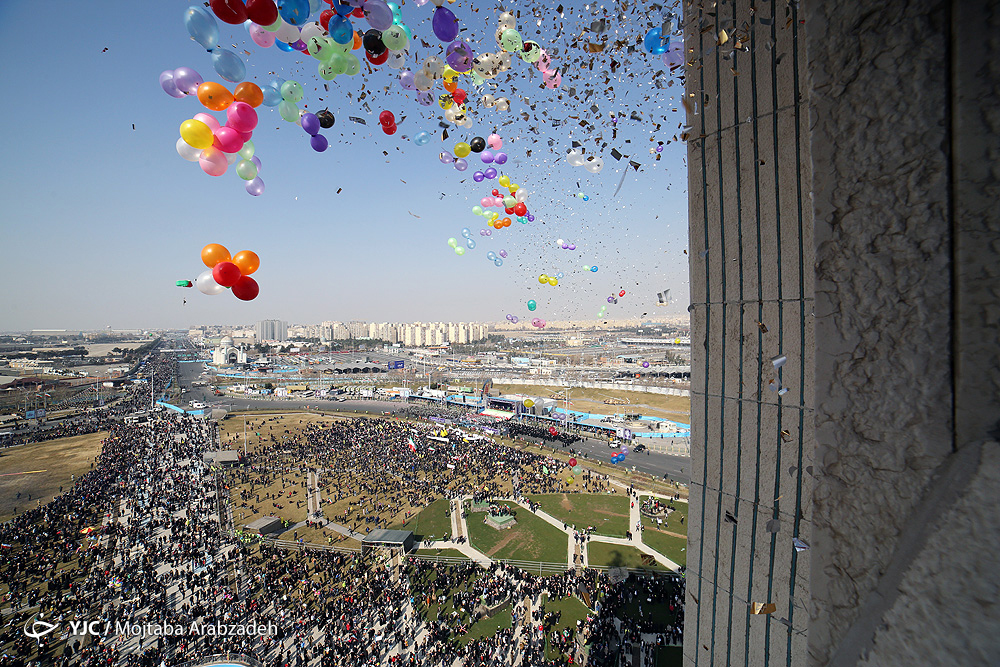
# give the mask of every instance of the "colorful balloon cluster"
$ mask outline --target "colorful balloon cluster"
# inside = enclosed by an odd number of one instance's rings
[[[612,455],[611,459],[611,463],[616,464],[622,462],[629,453],[628,447],[624,446],[616,454]]]
[[[547,284],[553,286],[558,286],[558,277],[555,275],[550,276],[544,273],[539,275],[538,280],[539,284]]]
[[[662,64],[672,68],[684,63],[683,41],[681,37],[674,38],[669,35],[664,35],[661,26],[656,26],[647,32],[643,41],[644,48],[652,55],[660,55]]]
[[[578,465],[577,459],[571,457],[568,462],[568,463],[574,475],[578,475],[582,473],[582,466]],[[566,418],[566,415],[563,413],[557,413],[557,415],[561,420]]]
[[[502,266],[504,260],[507,256],[506,250],[501,249],[498,254],[490,250],[487,254],[487,259],[493,262],[497,267]]]
[[[593,174],[600,173],[604,167],[604,163],[602,158],[594,156],[585,156],[584,149],[574,148],[567,149],[566,161],[569,165],[575,167],[584,166],[586,170]],[[589,197],[580,192],[577,196],[585,200],[589,199]]]
[[[587,271],[595,272],[599,271],[597,266],[592,266],[584,265],[582,270]]]
[[[259,293],[258,283],[249,276],[259,269],[260,262],[259,257],[252,251],[241,251],[233,257],[223,245],[213,243],[205,246],[201,252],[201,259],[209,269],[198,276],[194,282],[195,286],[204,294],[215,295],[230,287],[233,293],[239,300],[248,301],[255,299]]]
[[[195,70],[183,67],[161,73],[160,82],[164,91],[176,98],[194,94],[206,108],[213,111],[226,111],[227,118],[224,126],[211,114],[199,113],[182,123],[179,129],[180,137],[175,146],[178,153],[185,161],[198,162],[204,172],[212,176],[222,176],[231,164],[236,164],[237,175],[246,182],[246,191],[255,197],[263,192],[264,184],[258,175],[261,165],[260,159],[255,156],[255,147],[251,137],[259,121],[255,108],[263,102],[263,93],[259,87],[251,82],[240,83],[233,92],[217,82],[204,82]]]
[[[589,196],[581,192],[580,192],[575,195],[576,197],[585,201],[589,201]]]
[[[219,32],[214,15],[201,7],[191,6],[186,9],[183,18],[185,27],[190,36],[210,53],[213,65],[218,75],[230,82],[236,83],[242,81],[246,75],[246,67],[241,58],[232,52],[218,46]],[[242,5],[238,0],[234,0],[233,5]],[[216,4],[228,5],[220,0]],[[224,11],[225,15],[230,17],[233,15]],[[239,7],[234,11],[239,15]]]
[[[306,133],[310,135],[310,146],[317,152],[324,152],[328,147],[328,141],[319,131],[321,127],[321,121],[317,114],[307,113],[301,115],[301,126]]]

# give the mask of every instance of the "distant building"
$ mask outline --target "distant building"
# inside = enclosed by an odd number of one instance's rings
[[[212,363],[218,365],[228,365],[243,364],[247,363],[247,352],[242,348],[235,348],[232,337],[226,336],[220,342],[219,346],[213,350]]]
[[[262,320],[257,323],[255,327],[256,341],[271,341],[284,342],[288,340],[287,330],[288,331],[287,322],[279,320]]]

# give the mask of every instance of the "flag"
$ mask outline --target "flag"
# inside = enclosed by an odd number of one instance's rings
[[[411,451],[416,452],[416,446],[412,438],[413,437],[408,437],[408,446]]]

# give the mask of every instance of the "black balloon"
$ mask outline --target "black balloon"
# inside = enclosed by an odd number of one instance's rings
[[[325,109],[316,113],[316,115],[321,127],[327,129],[333,127],[335,120],[334,114],[327,109]]]
[[[470,148],[472,152],[477,153],[481,153],[486,147],[486,142],[484,138],[480,137],[474,137],[469,143]]]
[[[374,56],[380,55],[387,50],[387,49],[382,40],[381,31],[374,29],[370,29],[363,35],[363,45],[366,50]]]

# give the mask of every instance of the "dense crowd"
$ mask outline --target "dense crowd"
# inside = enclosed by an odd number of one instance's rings
[[[437,425],[378,419],[353,419],[289,429],[273,417],[252,419],[253,446],[238,467],[224,471],[205,465],[204,453],[220,444],[215,423],[172,413],[145,424],[106,423],[109,433],[91,470],[46,505],[24,511],[0,527],[1,667],[48,665],[171,667],[202,655],[230,652],[254,656],[265,667],[319,666],[496,664],[547,667],[566,664],[580,642],[589,642],[604,656],[628,632],[679,636],[679,623],[664,628],[651,621],[636,625],[620,619],[635,596],[681,607],[680,584],[670,577],[612,583],[608,575],[585,569],[541,578],[509,565],[445,565],[379,551],[363,554],[303,547],[290,549],[243,539],[232,529],[233,514],[270,514],[280,503],[304,503],[314,490],[300,480],[303,472],[318,480],[324,510],[309,521],[325,526],[334,521],[351,531],[366,532],[405,518],[436,499],[472,495],[484,501],[516,495],[550,477],[542,470],[564,464],[453,430],[444,439]],[[575,626],[555,629],[560,614],[544,610],[544,602],[580,595],[600,611]],[[507,609],[512,625],[470,641],[461,638],[479,623]],[[189,632],[192,626],[267,627],[264,633],[215,635]],[[57,623],[59,629],[34,640],[21,630],[35,620]],[[97,621],[104,633],[97,636],[70,630],[69,620]],[[174,634],[125,632],[120,627],[183,627],[187,631]],[[157,362],[156,382],[165,382],[174,372],[172,360]],[[594,489],[606,482],[593,478]]]

